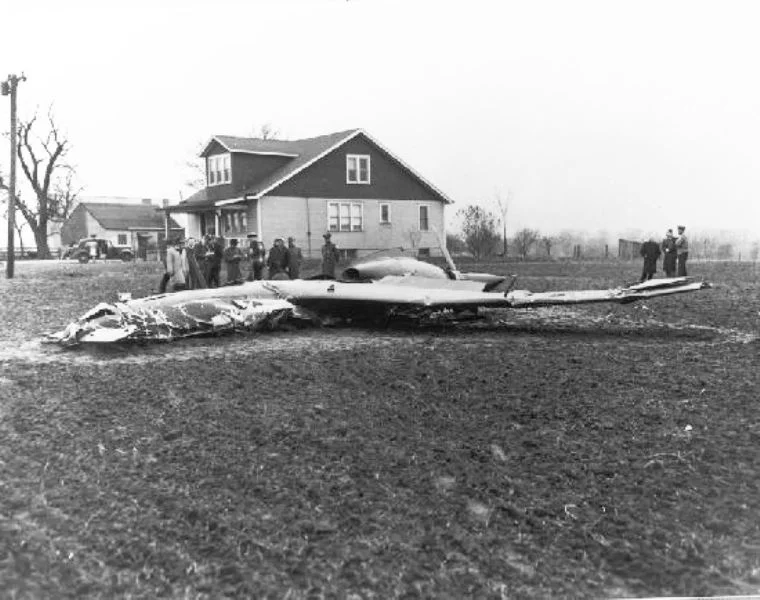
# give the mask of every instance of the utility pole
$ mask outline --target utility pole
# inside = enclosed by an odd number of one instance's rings
[[[507,216],[509,205],[512,195],[511,190],[508,190],[506,199],[502,199],[501,194],[498,190],[496,195],[497,201],[502,216],[503,234],[503,255],[505,262],[507,259],[508,250],[507,231]]]
[[[9,75],[6,81],[0,83],[0,89],[3,96],[10,95],[10,134],[11,144],[10,155],[10,183],[8,191],[8,214],[7,219],[8,223],[6,276],[9,280],[14,277],[15,254],[14,242],[15,224],[16,180],[17,110],[17,86],[19,81],[26,81],[23,72],[20,78],[14,74]]]

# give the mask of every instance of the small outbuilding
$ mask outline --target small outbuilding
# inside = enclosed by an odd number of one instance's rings
[[[93,202],[80,202],[60,228],[61,245],[66,246],[77,243],[80,239],[93,236],[110,241],[114,246],[131,248],[137,258],[157,260],[160,248],[166,240],[167,235],[174,233],[184,233],[184,228],[150,200],[146,199],[139,203]]]

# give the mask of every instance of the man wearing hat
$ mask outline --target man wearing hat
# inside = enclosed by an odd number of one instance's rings
[[[663,269],[665,272],[665,276],[669,278],[675,277],[676,271],[676,250],[675,239],[672,229],[668,229],[664,238],[661,243],[661,249],[663,256]]]
[[[652,279],[656,273],[657,263],[661,253],[660,247],[653,237],[652,237],[644,241],[640,249],[640,254],[644,259],[644,263],[640,281],[643,282]]]
[[[206,236],[205,246],[206,250],[205,261],[205,273],[206,283],[209,288],[220,286],[220,274],[223,255],[223,250],[221,241],[210,234]]]
[[[285,247],[283,239],[278,237],[274,240],[274,244],[269,252],[269,256],[267,263],[269,273],[268,274],[270,280],[277,279],[288,279],[288,268],[289,256],[288,249]]]
[[[166,265],[166,273],[169,277],[166,285],[168,290],[173,291],[186,290],[188,268],[186,258],[183,254],[184,241],[180,235],[172,239],[167,246]]]
[[[685,234],[685,226],[679,224],[678,229],[678,236],[675,241],[677,256],[677,274],[679,277],[683,276],[687,276],[686,264],[688,257],[688,240]]]
[[[240,267],[240,263],[244,257],[242,250],[238,247],[239,241],[235,238],[231,238],[229,244],[229,245],[223,252],[223,257],[226,264],[226,284],[242,283],[242,275]]]
[[[331,234],[328,230],[323,236],[325,242],[321,249],[322,261],[322,274],[334,278],[335,276],[335,269],[339,261],[339,252],[336,246],[331,242]]]
[[[290,279],[300,279],[300,268],[303,256],[302,254],[302,250],[296,245],[294,237],[288,237],[288,272]]]
[[[258,240],[258,237],[256,233],[249,233],[247,237],[249,241],[249,247],[247,252],[250,262],[251,260],[250,271],[247,277],[248,281],[259,280],[263,279],[263,271],[265,263],[266,251],[262,242]]]

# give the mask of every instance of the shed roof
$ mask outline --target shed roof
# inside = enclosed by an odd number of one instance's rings
[[[113,230],[155,230],[164,228],[164,212],[154,205],[142,204],[107,203],[90,203],[85,202],[80,203],[104,229]],[[174,219],[170,218],[169,226],[172,230],[181,228]]]

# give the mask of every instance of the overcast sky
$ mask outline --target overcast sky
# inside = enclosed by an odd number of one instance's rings
[[[473,203],[495,204],[495,195],[510,196],[509,228],[533,227],[547,234],[564,229],[657,232],[684,222],[692,231],[714,228],[749,230],[760,237],[760,93],[758,3],[679,1],[547,1],[343,0],[87,2],[3,2],[3,31],[0,37],[0,77],[23,71],[29,79],[19,86],[20,116],[52,109],[72,144],[70,155],[86,194],[180,199],[190,174],[184,165],[213,134],[248,135],[267,122],[291,139],[362,127],[456,201],[448,216],[452,223],[457,209]],[[0,115],[7,124],[9,99],[1,97]],[[7,173],[7,147],[1,147],[0,164]]]

